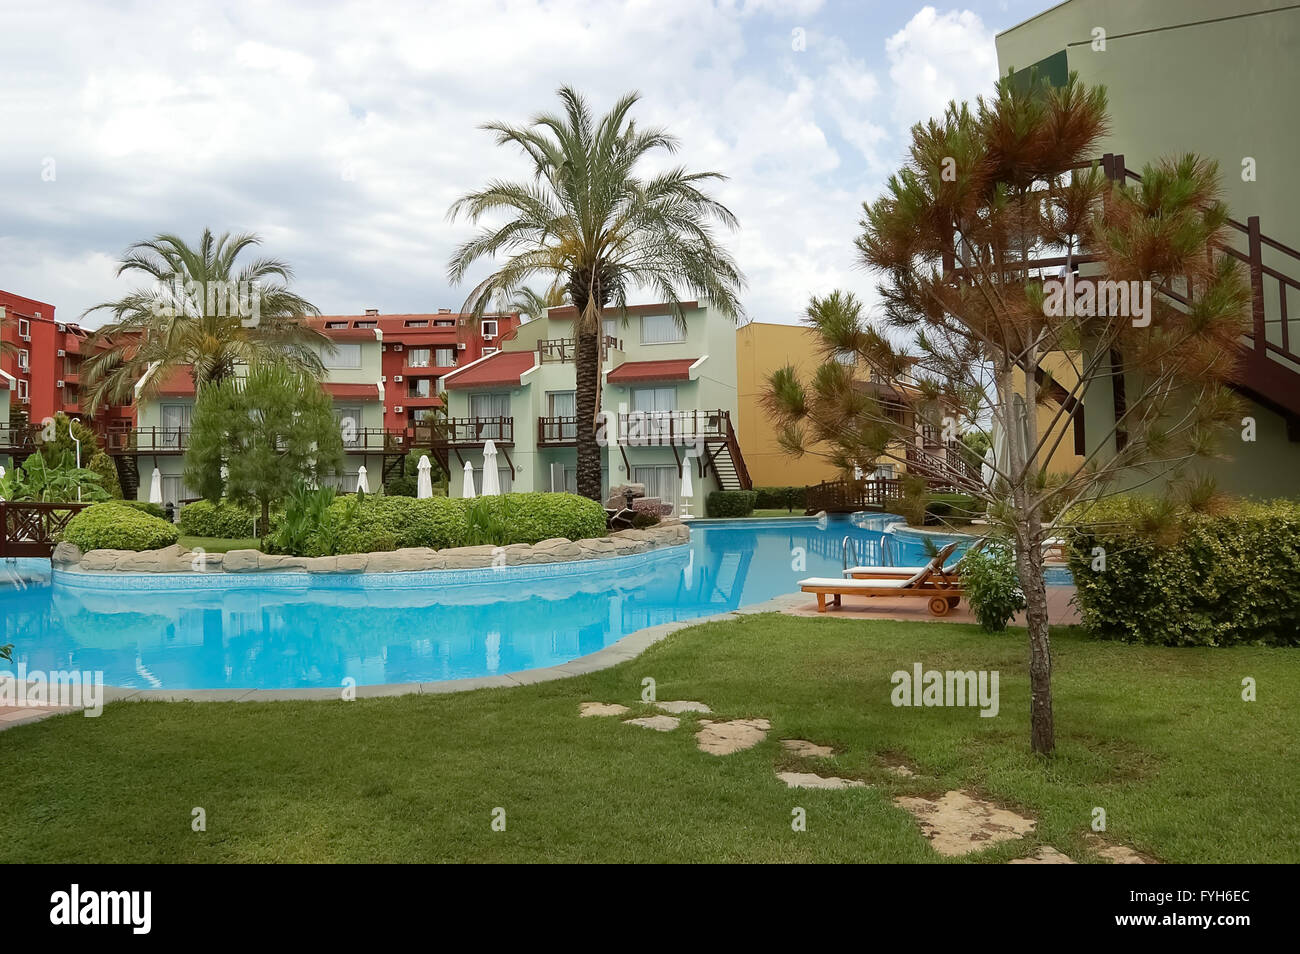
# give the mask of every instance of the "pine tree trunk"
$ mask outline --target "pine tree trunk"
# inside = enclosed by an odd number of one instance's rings
[[[1037,532],[1030,532],[1017,549],[1017,572],[1025,598],[1030,652],[1029,668],[1031,695],[1031,750],[1037,754],[1050,755],[1054,750],[1054,723],[1051,682],[1052,666],[1046,590],[1043,574],[1043,558]]]

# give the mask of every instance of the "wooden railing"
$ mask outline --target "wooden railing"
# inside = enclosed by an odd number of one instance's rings
[[[481,446],[489,438],[498,444],[513,445],[513,417],[490,417],[449,418],[428,422],[420,422],[413,425],[412,447],[469,448]]]
[[[713,410],[690,410],[655,412],[632,412],[619,414],[619,442],[629,446],[677,446],[695,443],[699,440],[727,440],[730,424],[729,413],[723,409]]]
[[[830,512],[850,512],[869,509],[884,510],[886,499],[902,497],[902,478],[874,478],[854,481],[839,480],[823,482],[806,488],[807,502],[807,511],[813,513],[824,510]]]
[[[538,434],[537,441],[539,446],[562,446],[575,445],[577,438],[577,418],[572,416],[538,417]]]
[[[40,426],[25,424],[8,424],[0,427],[0,453],[12,454],[33,452],[37,449],[42,429]]]
[[[536,349],[538,356],[538,363],[570,363],[576,361],[577,351],[577,340],[573,338],[556,338],[554,339],[541,339],[537,342]],[[615,337],[606,335],[602,339],[603,356],[607,356],[610,348],[621,350],[622,342]]]
[[[104,449],[110,454],[153,453],[181,453],[187,448],[190,431],[190,427],[172,427],[150,426],[125,428],[119,427],[112,427],[106,430],[104,436]]]
[[[74,515],[89,504],[77,503],[55,503],[24,501],[0,501],[0,558],[21,557],[49,557],[61,533]]]
[[[752,481],[732,423],[728,412],[724,411],[725,419],[727,448],[737,475],[742,490],[752,490]]]

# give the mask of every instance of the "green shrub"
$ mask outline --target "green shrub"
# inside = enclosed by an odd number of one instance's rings
[[[1300,503],[1286,500],[1236,503],[1227,513],[1208,515],[1172,507],[1167,502],[1133,497],[1107,500],[1088,509],[1086,526],[1076,522],[1069,532],[1070,562],[1083,624],[1092,635],[1102,638],[1171,646],[1300,645]]]
[[[503,535],[506,542],[495,545],[506,545],[514,543],[534,543],[547,539],[559,537],[575,540],[603,536],[606,531],[606,515],[602,504],[574,494],[529,492],[482,498],[472,501],[458,501],[462,505],[477,505],[486,514],[493,514],[504,520],[507,528]]]
[[[121,502],[113,502],[92,505],[80,512],[70,520],[63,534],[64,539],[84,551],[96,549],[114,549],[140,551],[167,547],[177,542],[180,533],[174,525]]]
[[[744,517],[751,515],[754,509],[758,494],[754,490],[746,491],[715,491],[708,494],[705,501],[706,516],[710,518],[721,518]]]
[[[770,486],[752,488],[756,494],[755,509],[792,509],[796,511],[807,510],[807,501],[806,486]]]
[[[407,497],[374,495],[362,499],[358,497],[339,498],[330,508],[330,519],[337,528],[334,553],[354,553],[392,550],[410,547],[427,547],[438,549],[463,545],[467,527],[464,502],[438,497],[419,499]]]
[[[963,559],[961,572],[962,586],[979,623],[988,632],[1002,632],[1016,612],[1025,608],[1025,602],[1011,549],[1004,545],[992,545],[979,552],[970,554]]]
[[[384,487],[384,494],[391,496],[397,496],[416,497],[418,492],[418,477],[402,474],[390,478]]]
[[[967,522],[983,514],[984,504],[972,496],[956,493],[930,493],[926,507],[927,523],[934,524],[944,522],[963,521]]]
[[[158,519],[166,519],[166,512],[164,505],[144,501],[130,500],[125,500],[121,502],[126,506],[131,507],[145,513]]]
[[[184,505],[180,510],[179,525],[183,534],[190,536],[222,538],[243,538],[252,535],[255,518],[251,511],[224,500],[216,503],[206,500],[200,500]]]

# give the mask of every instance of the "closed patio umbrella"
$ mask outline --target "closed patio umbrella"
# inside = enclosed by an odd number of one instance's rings
[[[152,472],[149,495],[149,502],[152,504],[163,504],[160,468],[155,467]]]
[[[986,451],[981,469],[981,477],[986,487],[992,487],[995,474],[995,453],[994,449],[991,445]]]
[[[370,493],[368,485],[367,468],[363,465],[359,467],[356,491],[359,493]]]
[[[427,455],[422,455],[417,466],[418,473],[417,490],[417,497],[421,499],[430,498],[433,496],[430,472],[431,468],[431,464]]]
[[[497,453],[493,439],[488,439],[484,446],[483,457],[484,457],[481,495],[486,497],[500,495],[501,491],[496,461]]]
[[[693,518],[689,512],[692,498],[694,493],[690,462],[688,457],[684,464],[681,484],[682,510],[680,515],[683,520]]]
[[[476,496],[474,482],[473,466],[470,461],[466,461],[464,467],[464,476],[463,499],[472,499]]]

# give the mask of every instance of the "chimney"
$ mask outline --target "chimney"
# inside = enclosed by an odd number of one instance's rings
[[[366,308],[365,311],[365,316],[369,317],[374,316],[378,316],[379,312],[377,308]]]
[[[439,308],[438,311],[439,314],[450,314],[452,309],[448,308]]]

